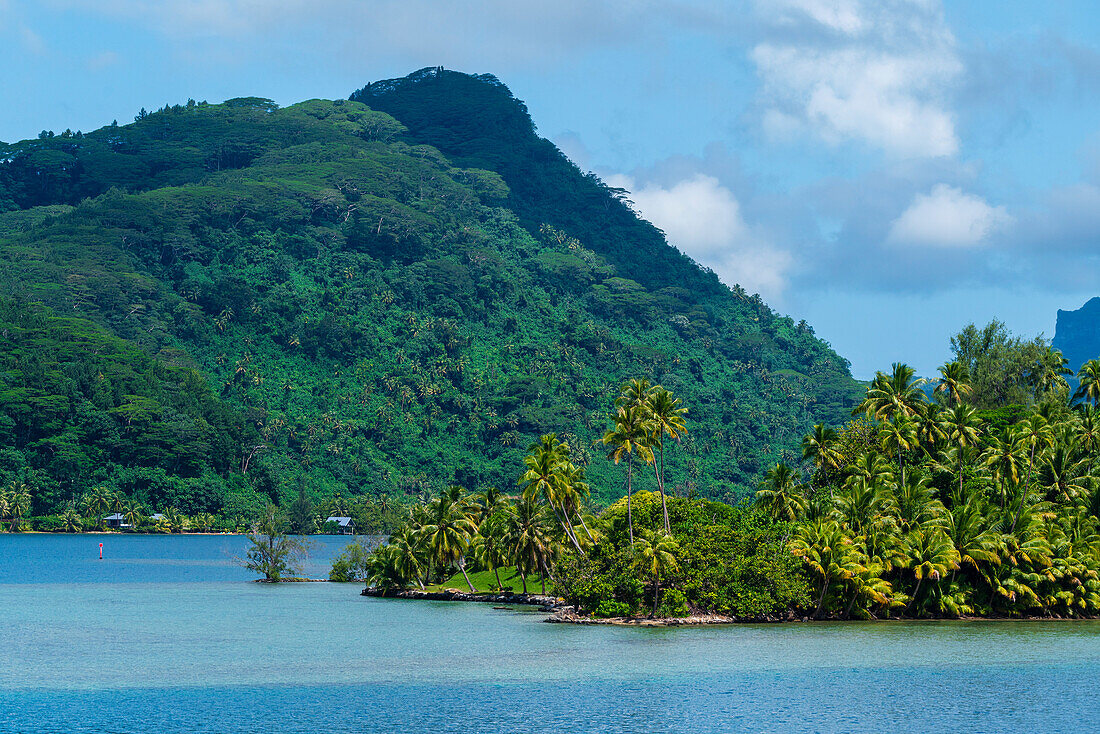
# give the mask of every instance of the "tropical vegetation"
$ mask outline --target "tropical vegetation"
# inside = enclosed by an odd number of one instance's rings
[[[100,486],[151,513],[213,514],[226,526],[247,527],[272,503],[289,513],[302,494],[314,507],[336,499],[365,508],[394,508],[376,527],[388,532],[407,512],[453,484],[476,490],[510,485],[528,447],[552,426],[587,476],[600,505],[626,494],[625,476],[585,438],[618,414],[611,402],[621,383],[638,374],[660,382],[692,405],[694,430],[684,437],[672,423],[656,446],[657,464],[631,474],[630,490],[689,493],[732,500],[752,493],[761,466],[797,459],[798,439],[812,424],[840,421],[859,397],[847,364],[805,324],[777,315],[756,295],[730,287],[667,244],[661,232],[636,215],[625,193],[583,173],[536,130],[525,108],[497,79],[429,69],[399,80],[373,84],[346,100],[304,102],[284,108],[257,97],[171,105],[95,131],[43,132],[38,138],[0,145],[0,443],[0,486],[26,484],[32,505],[22,518],[72,518],[85,494]],[[646,459],[626,448],[620,459],[637,471]]]

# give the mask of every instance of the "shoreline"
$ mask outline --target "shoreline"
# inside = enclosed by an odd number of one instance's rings
[[[1078,622],[1097,621],[1100,617],[1025,616],[1021,617],[993,616],[971,616],[929,618],[903,617],[896,618],[844,619],[829,618],[815,619],[792,612],[751,618],[740,618],[717,614],[700,613],[682,617],[622,617],[600,618],[579,614],[561,598],[547,595],[512,593],[471,593],[453,589],[438,591],[404,590],[387,592],[376,587],[366,587],[359,595],[377,598],[434,601],[473,602],[538,606],[539,610],[551,613],[543,622],[554,624],[571,624],[585,626],[612,626],[642,628],[701,627],[717,625],[804,623],[915,623],[960,622]]]
[[[535,594],[509,593],[471,593],[453,589],[438,591],[405,590],[397,591],[388,591],[375,587],[366,587],[359,595],[378,598],[437,601],[473,602],[537,606],[544,611],[552,611],[565,607],[565,601],[559,597]]]

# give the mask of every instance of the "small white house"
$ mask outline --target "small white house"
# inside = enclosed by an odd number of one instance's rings
[[[129,529],[133,526],[127,522],[121,513],[115,513],[103,517],[102,520],[104,527],[114,529]]]
[[[341,535],[355,535],[355,524],[353,519],[349,517],[343,517],[329,516],[324,524],[335,523],[338,527],[338,533]]]

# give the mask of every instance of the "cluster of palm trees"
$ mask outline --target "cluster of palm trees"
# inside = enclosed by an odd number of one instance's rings
[[[0,526],[6,525],[10,531],[14,532],[19,529],[23,518],[30,512],[32,501],[31,489],[25,482],[14,480],[0,492]]]
[[[590,491],[583,468],[571,460],[575,449],[551,432],[529,447],[519,482],[522,492],[511,498],[493,487],[472,496],[459,487],[449,487],[434,498],[412,507],[405,522],[368,558],[365,571],[368,582],[387,589],[427,585],[461,572],[470,591],[475,591],[466,570],[472,566],[493,572],[498,588],[503,588],[499,571],[514,568],[526,594],[528,576],[538,576],[545,592],[546,581],[554,579],[554,565],[566,552],[583,558],[602,540],[605,522],[586,511]],[[613,426],[601,437],[611,461],[626,464],[628,531],[636,569],[653,583],[655,609],[662,580],[675,570],[675,544],[671,537],[665,493],[664,459],[666,438],[678,440],[687,433],[684,418],[687,411],[671,392],[646,380],[631,380],[620,389]],[[635,458],[652,467],[662,503],[664,530],[656,533],[643,530],[635,534],[631,504]]]
[[[857,411],[865,415],[840,431],[819,425],[802,441],[809,475],[781,463],[769,471],[756,498],[774,517],[792,522],[791,548],[815,579],[815,616],[886,616],[1035,615],[1080,616],[1100,613],[1100,413],[1100,362],[1091,361],[1079,371],[1080,387],[1070,401],[1067,390],[1048,390],[1036,405],[1013,407],[1015,421],[1004,421],[1004,411],[979,411],[968,405],[972,391],[966,369],[956,361],[942,366],[930,401],[910,366],[895,364],[890,374],[878,373]],[[1056,369],[1052,383],[1062,379]]]
[[[162,533],[205,532],[213,530],[219,519],[211,513],[198,513],[189,517],[172,506],[155,516],[148,515],[141,504],[116,491],[103,487],[96,487],[85,493],[79,500],[67,502],[61,515],[62,529],[66,532],[78,532],[91,528],[102,530],[106,528],[106,517],[111,514],[120,514],[122,522],[131,529],[140,529]]]
[[[520,577],[524,594],[528,592],[528,578],[534,576],[541,580],[544,593],[546,579],[551,578],[553,561],[562,550],[565,538],[559,522],[560,505],[552,510],[545,495],[525,492],[517,497],[508,497],[492,486],[477,494],[468,494],[461,487],[450,486],[430,500],[412,507],[406,520],[367,560],[365,572],[368,583],[387,589],[405,588],[414,585],[422,589],[428,584],[444,581],[460,571],[471,593],[475,591],[467,572],[471,565],[493,571],[498,589],[504,589],[500,571],[512,567]]]
[[[551,432],[530,447],[519,482],[523,492],[511,498],[492,486],[473,496],[457,486],[448,487],[435,498],[412,507],[405,522],[390,536],[389,541],[372,555],[367,569],[368,581],[390,589],[415,584],[421,588],[435,580],[444,580],[459,571],[471,591],[475,591],[466,570],[470,562],[494,573],[498,588],[503,588],[499,570],[514,567],[526,594],[528,576],[538,576],[545,591],[545,581],[552,576],[553,562],[567,543],[581,553],[598,539],[584,510],[590,492],[583,469],[571,462],[571,447]]]
[[[670,532],[665,490],[664,463],[665,441],[666,437],[678,440],[687,433],[685,422],[686,409],[682,405],[682,401],[660,385],[651,385],[647,379],[633,379],[624,385],[616,402],[616,411],[612,427],[607,430],[601,440],[609,449],[608,458],[617,464],[625,460],[627,468],[626,494],[629,537],[632,546],[634,542],[633,518],[631,499],[633,488],[633,466],[635,457],[653,467],[656,482],[661,496],[665,534]]]

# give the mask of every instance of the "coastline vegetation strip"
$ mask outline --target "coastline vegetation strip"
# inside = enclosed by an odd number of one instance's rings
[[[525,492],[510,498],[494,490],[471,496],[455,486],[410,511],[407,521],[374,553],[345,558],[344,571],[385,590],[446,584],[497,582],[500,567],[515,565],[520,576],[542,574],[549,589],[573,606],[575,619],[648,617],[670,619],[715,615],[735,620],[938,618],[1094,617],[1100,609],[1100,411],[1100,360],[1085,363],[1072,390],[1063,356],[1044,342],[1012,339],[996,321],[983,329],[970,327],[951,340],[957,358],[941,367],[938,380],[920,380],[904,363],[876,376],[850,422],[838,428],[819,425],[803,440],[804,465],[776,464],[767,474],[754,501],[732,505],[696,498],[630,490],[635,467],[660,473],[661,430],[651,414],[657,389],[637,380],[623,385],[614,425],[605,433],[611,460],[622,465],[627,496],[599,513],[589,512],[583,471],[569,463],[570,447],[551,433],[530,447],[520,482]]]

